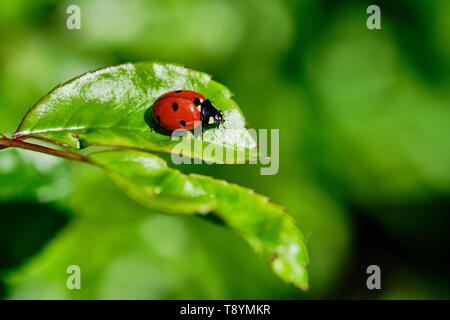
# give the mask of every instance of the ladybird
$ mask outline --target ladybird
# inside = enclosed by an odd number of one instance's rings
[[[223,117],[221,110],[216,109],[212,103],[201,94],[193,91],[185,90],[178,90],[164,94],[157,99],[154,104],[152,110],[152,116],[154,120],[161,128],[172,131],[179,129],[191,130],[202,124],[203,131],[207,125],[221,122]]]

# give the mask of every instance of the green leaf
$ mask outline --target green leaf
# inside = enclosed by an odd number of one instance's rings
[[[232,99],[230,91],[203,73],[187,69],[181,66],[156,62],[126,64],[90,72],[59,86],[40,100],[27,114],[13,137],[16,141],[32,138],[41,139],[76,149],[92,146],[115,146],[129,148],[125,150],[107,151],[88,154],[84,160],[104,169],[132,198],[151,209],[170,214],[206,215],[226,224],[245,239],[257,253],[268,258],[272,269],[279,277],[303,289],[308,287],[308,275],[306,269],[308,257],[302,234],[293,221],[282,208],[270,203],[267,197],[256,194],[251,190],[209,177],[191,174],[185,175],[174,169],[169,168],[164,160],[147,152],[148,150],[174,153],[218,163],[233,163],[249,161],[257,156],[257,146],[250,133],[245,128],[245,120],[240,109]],[[158,97],[167,92],[179,89],[195,90],[208,97],[224,114],[224,121],[221,126],[208,128],[200,138],[188,132],[181,142],[172,140],[170,136],[153,129],[155,125],[151,117],[151,108]]]
[[[17,201],[37,201],[46,203],[57,200],[68,195],[72,190],[72,182],[70,178],[70,172],[67,167],[67,163],[63,160],[55,157],[35,152],[13,148],[0,151],[0,202]]]
[[[118,151],[106,151],[90,154],[89,158],[92,163],[104,169],[132,198],[151,209],[167,213],[190,214],[203,214],[212,213],[246,240],[257,253],[269,258],[271,268],[279,277],[303,289],[307,289],[308,277],[306,266],[308,262],[308,257],[302,234],[291,217],[285,213],[283,208],[269,202],[269,199],[250,190],[221,180],[216,180],[210,177],[193,174],[185,175],[174,169],[168,168],[166,162],[158,157],[143,151],[125,150]]]
[[[246,162],[256,157],[256,143],[245,127],[245,120],[240,109],[231,98],[232,94],[226,87],[212,80],[207,74],[185,68],[179,65],[156,62],[129,63],[86,73],[57,87],[41,99],[26,115],[14,136],[18,139],[38,138],[77,149],[95,145],[108,146],[118,146],[157,151],[178,153],[191,158],[201,158],[207,161],[218,163],[229,163]],[[179,145],[179,141],[172,141],[170,135],[153,130],[154,124],[151,115],[151,108],[156,99],[164,93],[179,89],[194,90],[208,97],[216,106],[224,112],[224,123],[220,128],[208,128],[202,138],[196,138],[189,132]],[[225,133],[227,128],[233,128],[238,134],[230,135]],[[221,148],[222,152],[210,151],[215,148]],[[174,149],[176,145],[184,147]]]
[[[0,151],[0,282],[6,274],[6,270],[11,270],[23,264],[40,251],[68,222],[71,215],[59,201],[70,193],[71,189],[70,173],[66,167],[67,163],[60,159],[47,155],[20,149],[10,148]]]
[[[0,261],[0,279],[2,276],[2,271],[15,268],[24,263],[43,248],[70,220],[69,215],[58,207],[47,204],[42,204],[30,202],[14,202],[0,203],[0,255],[2,258]]]

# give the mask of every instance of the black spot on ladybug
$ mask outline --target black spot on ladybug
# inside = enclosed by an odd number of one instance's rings
[[[187,125],[185,124],[187,123],[183,120],[182,119],[179,123],[183,126]]]
[[[160,123],[160,117],[161,116],[157,115],[157,122]]]
[[[178,104],[174,102],[172,104],[173,111],[177,111],[178,109]]]
[[[176,93],[179,93],[183,91],[184,90],[176,90]]]
[[[198,98],[194,98],[193,101],[195,106],[197,106],[201,104],[200,99]]]

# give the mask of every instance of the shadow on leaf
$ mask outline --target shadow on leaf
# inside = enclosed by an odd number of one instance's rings
[[[23,264],[32,256],[41,250],[56,234],[60,230],[70,221],[68,214],[52,206],[28,202],[13,202],[0,204],[0,270],[6,270],[15,268]]]

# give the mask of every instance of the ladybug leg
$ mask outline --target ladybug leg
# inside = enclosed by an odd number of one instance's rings
[[[206,129],[205,122],[204,124],[203,117],[199,125],[195,128],[194,129],[194,136],[197,137],[201,136],[202,141],[203,140],[203,136],[204,132]]]
[[[194,138],[197,138],[202,134],[200,133],[194,129],[190,131],[193,133]]]
[[[195,139],[196,138],[197,138],[201,136],[203,139],[203,127],[201,124],[199,125],[190,131],[193,133]],[[200,127],[201,125],[201,129],[200,131]]]
[[[203,141],[203,135],[206,129],[206,126],[203,120],[202,123],[202,127],[201,136]]]

